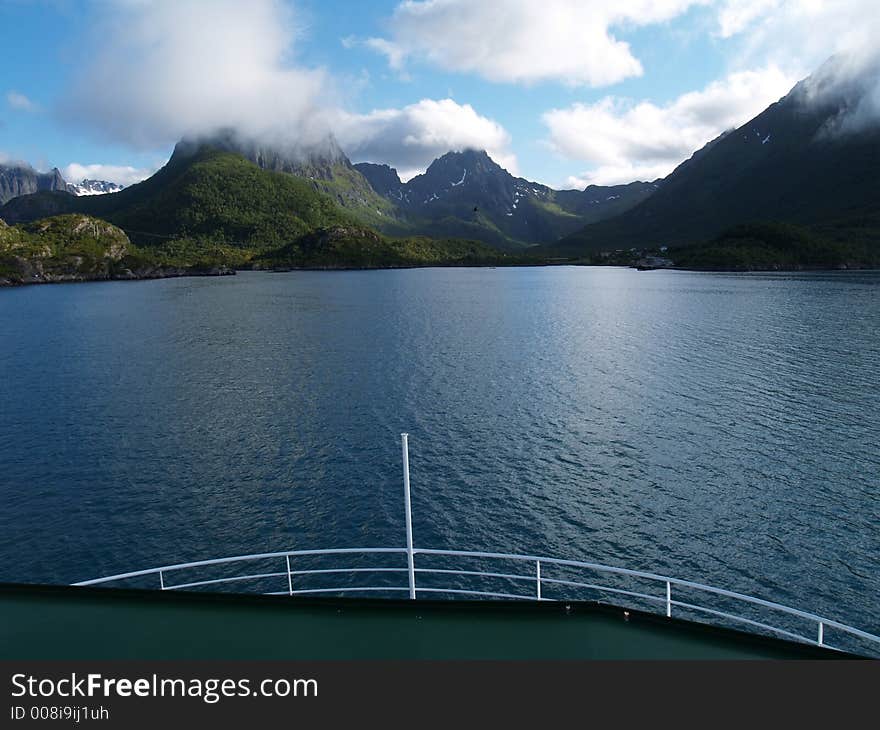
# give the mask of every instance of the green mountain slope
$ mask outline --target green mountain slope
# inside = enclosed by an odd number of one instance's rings
[[[676,266],[692,269],[757,271],[768,270],[880,268],[880,248],[865,241],[850,237],[846,240],[836,240],[807,229],[789,224],[743,224],[730,229],[708,242],[670,250],[668,254]]]
[[[380,227],[396,220],[396,207],[375,192],[367,180],[352,164],[331,134],[308,145],[292,143],[279,143],[273,146],[243,136],[231,130],[226,130],[200,140],[182,140],[175,148],[174,156],[181,158],[195,154],[205,147],[242,156],[264,170],[288,174],[304,180],[317,192],[325,194],[361,224]]]
[[[351,222],[352,218],[339,208],[326,196],[320,194],[306,181],[288,174],[266,171],[234,154],[203,148],[194,155],[182,159],[173,157],[162,171],[145,182],[111,196],[103,196],[93,203],[93,211],[130,232],[135,240],[167,236],[182,238],[200,238],[248,248],[264,248],[282,245],[317,227]]]
[[[476,241],[431,239],[426,237],[388,238],[368,229],[338,226],[313,231],[287,246],[258,255],[254,260],[255,267],[264,268],[380,268],[443,265],[482,265],[507,263],[508,257],[494,249]]]

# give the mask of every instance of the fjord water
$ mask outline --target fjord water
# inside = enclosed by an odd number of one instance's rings
[[[399,432],[410,432],[415,541],[421,546],[555,555],[677,575],[820,612],[875,632],[880,628],[880,274],[873,272],[745,275],[564,267],[336,272],[244,273],[234,277],[47,286],[0,291],[0,580],[61,583],[176,562],[285,549],[404,544]]]

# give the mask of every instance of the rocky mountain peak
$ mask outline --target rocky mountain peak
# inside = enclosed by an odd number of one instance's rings
[[[502,168],[483,150],[466,149],[462,151],[452,151],[445,154],[433,161],[424,174],[429,177],[441,175],[446,175],[451,172],[467,173],[473,175],[510,175]]]
[[[14,198],[40,191],[53,190],[67,190],[67,184],[60,171],[56,168],[47,173],[40,173],[26,163],[15,163],[6,165],[0,165],[0,205],[4,204]]]
[[[364,176],[375,191],[379,194],[386,197],[393,193],[400,190],[403,184],[396,169],[386,164],[365,163],[355,163],[354,168]]]

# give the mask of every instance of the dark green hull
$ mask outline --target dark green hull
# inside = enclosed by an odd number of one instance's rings
[[[296,598],[16,585],[0,585],[0,658],[9,659],[475,659],[771,659],[841,658],[847,656],[830,650],[593,603],[359,600]]]

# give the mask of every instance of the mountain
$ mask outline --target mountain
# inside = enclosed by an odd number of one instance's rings
[[[628,209],[655,191],[656,182],[607,187],[591,186],[583,191],[559,191],[511,175],[482,151],[451,152],[435,160],[424,173],[403,184],[394,168],[366,163],[353,166],[332,137],[310,146],[267,147],[245,140],[228,132],[201,139],[185,139],[178,143],[168,164],[152,178],[123,190],[99,196],[107,200],[85,203],[61,190],[19,197],[0,212],[10,223],[23,222],[76,211],[99,216],[124,227],[140,242],[146,236],[218,236],[224,242],[245,240],[247,246],[256,245],[252,234],[239,229],[233,236],[230,219],[221,219],[227,214],[238,220],[255,217],[239,204],[246,198],[253,209],[269,213],[256,191],[260,186],[242,190],[257,169],[296,182],[331,200],[341,219],[312,221],[306,227],[357,223],[393,237],[429,236],[435,238],[477,240],[499,248],[514,250],[540,243],[552,242],[586,224]],[[212,197],[225,186],[234,197],[216,221],[202,220],[197,224],[182,213],[193,200],[174,198],[182,191],[174,173],[195,165],[211,178]],[[226,165],[203,166],[208,154],[227,155]],[[283,220],[283,214],[274,224],[264,226],[267,246],[281,241],[270,230]],[[90,190],[69,187],[71,193],[99,192],[100,186],[84,186]],[[251,162],[250,169],[231,163],[232,158]],[[220,169],[231,176],[226,182],[219,177]],[[279,184],[277,176],[265,193]]]
[[[368,182],[352,164],[331,133],[313,143],[278,143],[270,145],[249,138],[230,130],[225,130],[216,134],[196,139],[184,139],[175,147],[174,156],[184,157],[206,147],[239,155],[252,162],[263,170],[284,173],[308,180],[314,189],[331,197],[337,205],[349,211],[362,223],[368,225],[383,225],[395,218],[395,207],[375,192]]]
[[[583,191],[573,190],[564,190],[555,192],[556,200],[563,209],[578,216],[584,224],[596,222],[616,216],[634,207],[656,191],[663,181],[659,179],[652,182],[639,181],[613,186],[589,185]]]
[[[4,204],[14,198],[40,191],[67,190],[67,184],[58,169],[54,168],[48,173],[39,173],[28,165],[21,163],[0,165],[0,205]]]
[[[151,178],[118,193],[91,199],[91,210],[132,233],[135,239],[147,243],[158,238],[188,238],[205,239],[240,247],[261,248],[283,245],[318,227],[356,223],[355,217],[335,204],[329,197],[317,191],[308,180],[290,174],[263,169],[239,155],[209,146],[194,148],[185,146],[176,150],[167,164]]]
[[[880,244],[880,125],[864,116],[866,93],[880,80],[880,70],[874,66],[853,77],[847,77],[840,58],[834,58],[796,86],[785,97],[742,126],[715,139],[669,175],[649,198],[619,216],[584,227],[550,248],[557,253],[578,256],[601,250],[686,246],[708,241],[738,224],[768,222],[796,224],[833,241],[858,239]]]
[[[118,192],[122,190],[125,186],[115,183],[106,181],[87,179],[83,179],[80,183],[74,184],[68,184],[67,191],[75,195],[80,196],[100,195]]]
[[[426,171],[405,183],[401,182],[396,170],[386,165],[359,163],[354,166],[369,182],[375,191],[397,206],[411,230],[430,235],[468,237],[511,249],[552,242],[592,221],[622,212],[654,192],[656,184],[638,183],[610,188],[591,186],[584,191],[557,191],[544,185],[513,176],[483,151],[469,150],[444,154],[433,162]]]
[[[239,155],[206,146],[195,147],[179,145],[166,165],[147,180],[111,194],[79,197],[65,192],[45,192],[14,199],[0,209],[0,216],[12,224],[67,213],[82,213],[102,218],[124,229],[132,239],[143,245],[154,246],[169,239],[201,239],[242,248],[262,248],[285,244],[318,227],[356,222],[354,218],[336,205],[329,197],[316,191],[309,181],[289,174],[264,170]]]
[[[48,191],[16,198],[0,208],[0,217],[24,230],[33,221],[51,216],[69,219],[74,214],[102,219],[122,230],[130,238],[140,265],[135,278],[143,271],[203,273],[219,271],[225,267],[290,268],[345,268],[488,263],[501,262],[505,257],[483,245],[468,241],[430,240],[411,236],[390,239],[365,227],[355,213],[338,205],[334,199],[316,189],[311,180],[288,173],[266,170],[238,154],[206,146],[177,148],[168,163],[150,178],[114,194],[78,197],[66,192]]]

